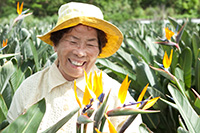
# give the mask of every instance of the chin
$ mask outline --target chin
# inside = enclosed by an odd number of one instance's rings
[[[79,78],[84,76],[84,71],[83,71],[81,72],[80,72],[74,75],[74,77]]]

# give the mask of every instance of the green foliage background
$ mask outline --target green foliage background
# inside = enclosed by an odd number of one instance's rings
[[[111,20],[121,22],[128,20],[137,19],[158,19],[165,18],[168,16],[172,16],[176,18],[181,18],[185,17],[196,18],[200,17],[200,4],[199,0],[75,0],[73,1],[81,2],[90,3],[95,5],[101,8],[107,20]],[[30,9],[36,17],[52,16],[57,14],[58,7],[64,3],[71,2],[68,0],[19,0],[19,2],[25,1],[24,2],[24,8],[30,8]],[[16,7],[17,1],[15,0],[1,0],[0,5],[0,18],[4,17],[8,17],[10,15],[14,13],[16,13]]]
[[[116,24],[122,31],[124,35],[124,40],[122,46],[114,56],[103,60],[99,59],[97,62],[98,67],[120,82],[125,78],[127,73],[131,81],[130,91],[133,97],[136,99],[145,85],[149,82],[148,92],[145,96],[146,99],[150,95],[153,97],[160,96],[162,100],[160,100],[150,109],[159,109],[161,112],[157,114],[148,114],[142,115],[144,123],[154,132],[187,132],[189,128],[189,132],[200,131],[200,122],[199,118],[200,110],[200,101],[192,91],[191,88],[195,89],[200,94],[200,24],[192,23],[189,19],[187,25],[184,29],[181,40],[179,44],[181,51],[179,51],[174,47],[155,44],[154,42],[159,40],[159,38],[165,38],[164,27],[168,27],[177,33],[177,27],[179,30],[187,18],[198,18],[200,13],[200,4],[198,0],[177,0],[173,1],[169,0],[138,0],[134,1],[128,0],[105,1],[95,0],[86,0],[81,2],[93,3],[98,6],[103,10],[106,19]],[[23,20],[19,21],[9,31],[14,19],[18,16],[16,12],[16,1],[10,0],[2,0],[0,4],[0,44],[2,44],[3,40],[8,39],[8,46],[2,51],[0,51],[0,106],[0,130],[7,126],[4,122],[13,96],[16,90],[24,79],[36,72],[48,66],[55,60],[56,56],[51,46],[47,45],[36,37],[36,35],[42,34],[50,30],[55,25],[57,18],[57,11],[59,6],[63,3],[69,2],[62,0],[53,1],[47,0],[28,0],[24,1],[24,10],[30,8],[29,12],[33,12],[33,15],[29,16]],[[159,68],[155,61],[162,63],[163,56],[165,51],[169,54],[171,49],[174,49],[173,59],[170,72],[177,77],[177,81],[172,79],[165,73],[151,69],[150,66]],[[150,19],[155,20],[148,24],[139,23],[138,19]],[[184,18],[182,22],[178,22],[174,19],[166,17],[169,15],[175,18]],[[167,23],[162,19],[168,19],[170,23]]]

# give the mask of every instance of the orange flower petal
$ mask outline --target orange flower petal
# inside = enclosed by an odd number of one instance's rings
[[[171,49],[171,52],[169,57],[169,59],[167,54],[165,50],[165,53],[163,59],[163,64],[164,68],[169,68],[170,66],[172,61],[173,49]]]
[[[144,107],[141,109],[145,110],[153,106],[160,97],[156,97],[148,101]]]
[[[88,79],[88,77],[86,71],[84,71],[85,76],[86,84],[88,87],[88,88],[92,90],[92,79],[91,76],[92,78],[92,74],[91,72]]]
[[[97,79],[98,81],[98,77],[96,71],[94,72],[93,81],[93,89],[92,89],[94,93],[97,89],[98,83]],[[96,93],[95,92],[95,94],[96,94]]]
[[[20,16],[19,4],[19,2],[17,2],[17,12]]]
[[[23,7],[24,2],[23,1],[20,7],[20,15],[22,13]]]
[[[95,74],[93,78],[93,90],[97,98],[100,96],[103,91],[102,80],[102,71],[99,76],[97,74],[95,70]]]
[[[19,6],[19,1],[17,4],[17,13],[20,15],[22,13],[23,7],[24,2],[23,1],[20,7]]]
[[[138,102],[142,101],[143,98],[146,92],[147,88],[149,84],[149,82],[144,88],[138,98],[137,101]],[[136,107],[139,107],[140,103],[139,105],[138,103]]]
[[[108,118],[109,117],[105,114],[106,119],[107,119],[110,133],[117,133],[116,129],[115,128],[111,122]]]
[[[174,32],[172,32],[172,31],[167,28],[169,27],[165,28],[165,35],[167,39],[167,40],[171,40],[171,38],[174,34]]]
[[[96,127],[95,130],[97,133],[101,133]]]
[[[169,65],[168,59],[169,61],[168,56],[166,50],[163,58],[163,64],[164,68],[168,68],[168,63]]]
[[[128,89],[131,81],[128,82],[128,74],[122,83],[118,93],[118,97],[121,103],[123,104],[126,98]]]
[[[170,63],[169,67],[170,66],[172,62],[173,50],[172,48],[171,51],[169,59],[169,65]]]
[[[81,109],[82,106],[80,101],[77,95],[76,86],[76,79],[74,82],[74,91],[76,100],[80,107]]]
[[[91,93],[93,92],[89,89],[88,88],[86,85],[85,90],[83,98],[83,102],[81,102],[85,105],[89,104],[90,103],[90,99],[94,97],[94,94]]]
[[[6,39],[5,43],[3,39],[3,42],[2,47],[6,47],[7,45],[8,39]]]

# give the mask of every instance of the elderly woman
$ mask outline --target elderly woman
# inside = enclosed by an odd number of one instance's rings
[[[84,70],[88,73],[95,71],[100,74],[100,70],[95,65],[96,58],[105,58],[110,56],[116,52],[122,44],[123,36],[119,29],[112,24],[104,20],[102,12],[98,7],[88,4],[71,2],[61,6],[58,12],[59,16],[56,26],[49,32],[44,35],[38,37],[49,45],[52,45],[57,53],[57,60],[49,67],[41,71],[36,73],[25,80],[17,90],[13,98],[8,114],[8,120],[10,123],[25,111],[32,105],[45,97],[46,105],[46,111],[38,130],[38,132],[44,131],[44,130],[53,125],[74,109],[74,107],[79,106],[74,95],[74,80],[76,80],[77,92],[79,98],[82,100],[85,88]],[[121,105],[117,97],[120,84],[105,73],[102,73],[102,78],[104,93],[107,94],[111,88],[110,96],[108,102],[109,110]],[[77,114],[59,130],[59,132],[76,132],[76,126]],[[142,121],[140,115],[139,116],[127,130],[127,132],[138,132],[139,125]],[[114,117],[110,119],[118,131],[125,120],[125,117]],[[92,123],[88,127],[88,131],[92,131]],[[132,99],[129,94],[127,99]]]

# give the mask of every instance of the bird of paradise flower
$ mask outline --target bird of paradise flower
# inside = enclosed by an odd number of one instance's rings
[[[165,50],[165,55],[164,53],[162,64],[157,62],[156,60],[155,62],[156,64],[161,67],[161,69],[159,68],[154,67],[150,65],[151,68],[157,71],[162,75],[165,77],[166,77],[171,80],[175,81],[175,76],[170,73],[169,69],[171,65],[172,61],[173,53],[173,49],[171,49],[171,52],[169,58],[166,51]]]
[[[18,15],[14,20],[8,31],[9,33],[10,31],[14,25],[14,24],[20,20],[22,20],[26,17],[32,14],[33,13],[26,13],[30,10],[28,9],[24,11],[23,12],[23,8],[24,2],[21,3],[21,6],[19,2],[17,2],[17,13]]]
[[[32,13],[27,13],[29,11],[29,9],[26,10],[25,11],[23,11],[23,4],[24,4],[24,2],[22,2],[21,6],[20,6],[19,2],[17,3],[17,13],[18,13],[18,17],[17,17],[14,19],[14,23],[32,14]],[[27,14],[26,13],[27,13]]]
[[[8,38],[7,40],[6,38],[5,42],[3,39],[2,48],[0,50],[1,51],[5,48],[7,47]]]
[[[166,51],[165,52],[163,58],[162,64],[159,63],[155,61],[155,63],[157,63],[160,67],[166,71],[169,71],[170,66],[171,66],[173,54],[173,49],[171,49],[171,52],[169,58]]]
[[[154,42],[157,44],[167,45],[170,46],[174,46],[180,51],[181,51],[179,45],[179,43],[181,39],[183,33],[186,25],[187,24],[187,20],[177,33],[176,35],[175,32],[171,31],[168,27],[163,28],[165,29],[165,37],[167,38],[163,39],[160,39],[160,42]],[[175,35],[175,42],[170,39]],[[177,28],[178,30],[178,25]]]

